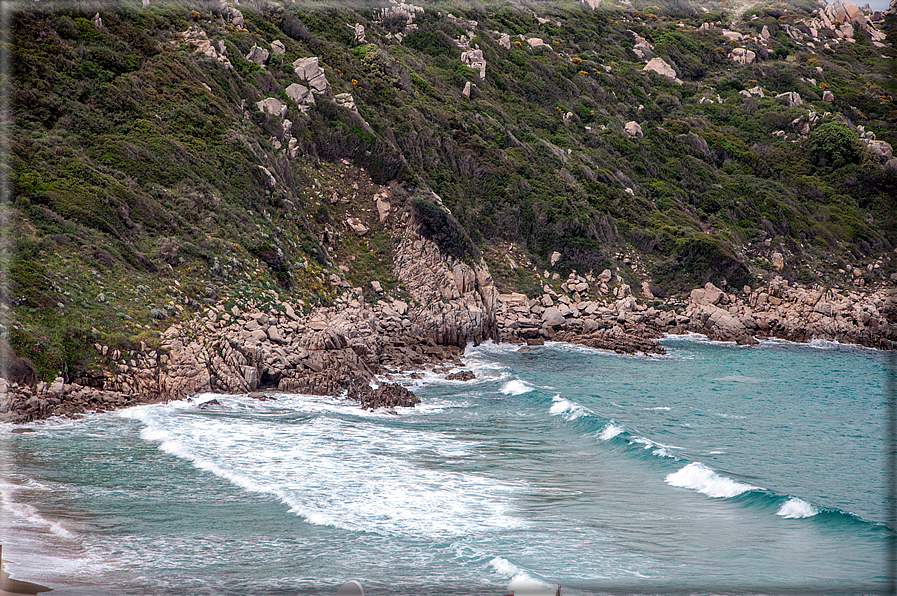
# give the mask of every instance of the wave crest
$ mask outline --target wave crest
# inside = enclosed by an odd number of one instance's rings
[[[560,397],[560,395],[553,396],[553,402],[549,412],[552,416],[563,415],[564,419],[568,421],[572,421],[584,416],[590,416],[594,413],[587,408],[573,401]]]
[[[500,390],[501,393],[505,395],[520,395],[534,390],[535,388],[527,383],[518,379],[514,379],[503,384]]]
[[[760,487],[735,481],[731,478],[717,474],[712,469],[700,462],[694,462],[688,464],[676,472],[669,474],[665,479],[668,484],[675,487],[691,489],[713,498],[730,498],[751,490],[756,490]]]
[[[811,517],[818,514],[819,510],[809,503],[795,497],[790,499],[781,506],[777,513],[781,517],[789,519],[797,519]]]

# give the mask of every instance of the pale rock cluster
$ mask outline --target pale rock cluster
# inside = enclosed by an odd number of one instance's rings
[[[245,24],[245,20],[243,15],[241,11],[232,7],[227,6],[226,13],[227,19],[232,26],[239,30],[244,28]]]
[[[365,31],[365,27],[359,23],[355,23],[354,25],[348,24],[346,25],[353,30],[354,40],[355,43],[363,44],[366,43]]]
[[[889,167],[897,169],[897,160],[894,159],[892,146],[885,141],[877,140],[875,135],[872,131],[868,131],[861,125],[856,127],[859,135],[859,139],[879,161],[886,162]]]
[[[483,55],[483,50],[476,48],[461,52],[461,61],[468,67],[479,70],[479,76],[481,80],[485,80],[485,76],[487,63]]]
[[[342,93],[334,95],[334,100],[336,104],[344,108],[354,112],[358,113],[354,98],[350,93]]]
[[[304,111],[309,107],[315,105],[315,100],[314,95],[309,88],[297,83],[291,83],[285,90],[287,97],[294,102],[299,105],[300,109]]]
[[[745,90],[738,92],[746,97],[750,97],[755,96],[761,98],[765,97],[763,90],[758,86]]]
[[[280,118],[284,118],[287,110],[287,105],[276,98],[266,98],[255,103],[260,111],[265,112],[266,114]]]
[[[803,100],[799,97],[801,96],[796,92],[785,92],[775,96],[775,99],[782,103],[788,107],[793,107],[798,106],[803,104]]]
[[[329,93],[331,88],[324,71],[320,65],[318,57],[310,57],[296,59],[292,64],[296,74],[300,80],[308,82],[311,92],[318,95]]]
[[[263,68],[269,57],[269,51],[254,44],[245,57],[246,60],[257,64]]]
[[[883,18],[883,13],[871,10],[867,4],[861,8],[849,0],[837,0],[831,4],[827,4],[813,11],[812,17],[804,21],[809,33],[809,35],[797,27],[786,25],[781,26],[791,39],[798,44],[814,48],[819,44],[828,49],[843,42],[855,43],[856,30],[861,29],[868,34],[874,46],[881,48],[887,47],[886,34],[878,28]]]
[[[413,23],[414,19],[418,13],[424,13],[424,8],[406,3],[402,0],[390,0],[391,5],[380,9],[378,22],[382,23],[384,20],[397,16],[405,21],[401,32],[396,33],[395,37],[400,44],[405,35],[416,29],[417,25]],[[393,33],[388,33],[387,38],[393,37]]]
[[[654,48],[648,41],[634,32],[627,30],[628,33],[632,33],[635,41],[633,51],[639,59],[650,59]],[[672,74],[675,78],[675,73]]]
[[[756,54],[754,51],[741,47],[737,47],[730,51],[729,56],[733,62],[744,65],[753,63],[756,58]]]
[[[227,47],[223,40],[219,42],[218,47],[209,40],[205,31],[197,26],[190,26],[186,31],[180,34],[181,40],[196,47],[196,52],[216,61],[226,68],[232,68],[232,64],[227,57]],[[171,42],[176,44],[176,41]]]

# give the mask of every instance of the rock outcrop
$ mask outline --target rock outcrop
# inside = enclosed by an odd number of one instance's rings
[[[633,137],[643,136],[643,132],[640,125],[634,121],[629,121],[624,126],[624,130],[628,136]]]
[[[269,58],[269,51],[256,45],[253,45],[249,52],[245,57],[247,61],[253,62],[263,67]]]
[[[266,98],[266,99],[256,102],[256,104],[259,110],[264,112],[269,115],[284,118],[287,110],[287,105],[276,98]]]
[[[299,105],[300,109],[306,109],[310,106],[315,104],[314,96],[309,88],[297,83],[291,83],[285,90],[287,97]]]
[[[182,41],[196,47],[195,52],[205,55],[208,58],[214,60],[226,68],[232,68],[232,64],[227,57],[226,46],[222,41],[218,48],[209,40],[205,31],[198,27],[191,26],[184,32],[180,34]]]
[[[481,49],[472,49],[461,53],[461,61],[467,66],[474,69],[479,70],[479,76],[481,80],[485,80],[485,74],[487,65]]]
[[[308,58],[300,58],[292,63],[296,75],[303,81],[307,81],[312,92],[316,94],[324,94],[329,93],[331,88],[323,69],[319,64],[319,57],[310,57]]]
[[[672,66],[667,63],[661,58],[655,57],[650,60],[642,70],[649,72],[653,72],[662,76],[673,82],[677,82],[681,84],[681,80],[677,78],[676,73]]]
[[[730,59],[737,64],[750,64],[754,62],[756,58],[756,53],[746,48],[740,47],[736,47],[729,54]]]
[[[782,103],[788,107],[793,107],[798,106],[803,104],[803,101],[800,96],[797,92],[785,92],[775,96],[776,100]]]

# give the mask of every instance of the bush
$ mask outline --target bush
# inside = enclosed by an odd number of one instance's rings
[[[862,153],[861,146],[856,133],[845,124],[840,122],[828,122],[813,130],[808,139],[809,151],[814,162],[822,167],[829,166],[835,168],[858,162]]]

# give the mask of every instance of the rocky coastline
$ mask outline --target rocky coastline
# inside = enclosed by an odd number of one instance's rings
[[[69,416],[178,399],[209,392],[265,397],[264,391],[344,396],[366,408],[412,406],[420,400],[410,391],[388,380],[394,372],[436,367],[462,381],[473,375],[455,372],[466,344],[491,341],[531,345],[558,340],[621,353],[663,354],[665,349],[655,340],[665,334],[702,333],[715,340],[752,344],[759,338],[778,338],[799,342],[822,339],[892,350],[897,340],[897,289],[837,290],[795,286],[778,276],[759,288],[729,293],[708,283],[681,300],[638,300],[623,281],[607,269],[596,276],[573,273],[556,289],[546,283],[541,297],[499,292],[484,262],[473,263],[447,255],[434,241],[419,234],[410,212],[396,216],[394,272],[410,294],[410,300],[384,296],[375,302],[366,301],[362,288],[345,287],[333,305],[302,311],[302,305],[274,300],[268,309],[229,307],[223,302],[210,306],[203,316],[171,326],[162,333],[159,347],[122,351],[98,344],[93,346],[108,364],[102,374],[78,384],[59,377],[52,382],[12,383],[0,378],[0,422],[19,424],[56,416]],[[612,284],[614,298],[590,300],[589,295],[606,294]],[[334,279],[335,285],[348,286],[343,280]]]

